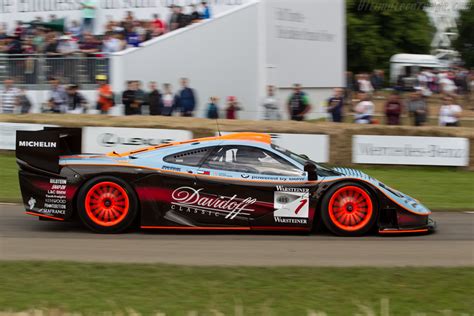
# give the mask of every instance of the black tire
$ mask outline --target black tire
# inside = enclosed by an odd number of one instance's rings
[[[118,178],[110,176],[100,176],[92,179],[88,181],[80,188],[77,199],[77,208],[79,217],[86,227],[97,233],[120,233],[125,231],[133,224],[138,212],[138,201],[135,193],[131,186],[124,181]]]
[[[372,229],[376,223],[378,215],[378,211],[377,204],[371,193],[363,186],[355,182],[342,182],[329,188],[322,198],[321,209],[321,215],[324,225],[333,233],[340,236],[345,236],[352,237],[364,235]]]

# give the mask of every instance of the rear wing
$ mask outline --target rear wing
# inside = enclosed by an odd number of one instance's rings
[[[16,156],[19,163],[23,162],[30,166],[57,174],[60,170],[59,161],[60,156],[67,155],[81,154],[82,134],[82,128],[45,127],[43,131],[17,131],[16,138]]]

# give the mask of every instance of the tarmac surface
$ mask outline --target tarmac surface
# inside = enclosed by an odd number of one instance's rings
[[[35,217],[25,214],[21,205],[0,205],[0,260],[57,260],[91,262],[123,262],[180,264],[187,265],[252,266],[358,266],[474,266],[474,214],[464,213],[434,213],[432,217],[437,221],[438,227],[436,232],[428,235],[408,236],[384,236],[376,235],[358,238],[345,238],[332,236],[327,233],[304,235],[278,234],[274,233],[236,232],[165,232],[161,231],[145,232],[138,230],[127,234],[113,235],[100,235],[89,232],[78,223],[71,223],[40,221]]]

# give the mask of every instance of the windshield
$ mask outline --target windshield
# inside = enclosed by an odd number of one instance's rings
[[[331,176],[336,176],[341,174],[328,167],[321,164],[317,163],[306,157],[305,156],[294,153],[286,149],[273,144],[272,143],[272,148],[273,148],[279,152],[303,165],[304,165],[308,162],[312,163],[317,166],[318,176],[324,177]]]

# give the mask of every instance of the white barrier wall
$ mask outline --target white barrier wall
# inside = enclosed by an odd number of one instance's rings
[[[81,7],[80,3],[84,0],[0,0],[0,21],[7,23],[9,30],[13,29],[14,25],[17,20],[28,22],[33,20],[37,17],[41,17],[45,21],[49,21],[50,15],[54,15],[58,18],[65,18],[68,25],[74,20],[81,21],[82,17]],[[124,18],[127,11],[132,11],[136,18],[148,20],[156,13],[160,15],[165,21],[169,21],[170,11],[169,6],[172,4],[177,4],[185,7],[185,12],[190,10],[189,6],[191,3],[200,4],[201,0],[97,0],[98,7],[96,14],[95,33],[102,33],[105,25],[108,20],[120,20]],[[251,0],[209,0],[213,14],[220,14],[250,1]]]
[[[206,106],[210,96],[217,96],[221,98],[221,109],[225,106],[225,97],[234,95],[240,100],[243,110],[238,117],[245,119],[258,119],[262,117],[262,101],[266,93],[266,86],[270,84],[282,88],[279,94],[283,118],[287,115],[286,101],[291,91],[287,89],[295,83],[301,83],[310,95],[313,108],[308,118],[326,117],[321,105],[329,97],[331,88],[344,86],[345,52],[344,0],[256,0],[238,7],[211,20],[172,33],[148,42],[140,49],[133,48],[116,54],[112,57],[112,78],[114,90],[119,91],[123,89],[125,80],[157,81],[161,83],[168,82],[176,85],[180,77],[188,77],[192,79],[191,86],[199,92],[199,104],[197,115],[203,118],[206,114]]]
[[[345,60],[345,5],[343,0],[265,0],[265,6],[266,60],[268,76],[268,82],[282,88],[290,87],[295,83],[299,83],[306,88],[322,88],[341,87],[345,86],[345,73],[346,69]]]
[[[210,96],[218,96],[221,100],[220,107],[224,108],[225,98],[229,96],[236,96],[244,108],[240,114],[240,118],[255,118],[254,106],[258,99],[258,88],[261,84],[261,74],[258,57],[259,49],[258,26],[259,16],[259,7],[258,2],[253,2],[214,19],[179,30],[148,42],[143,48],[131,49],[115,54],[112,58],[111,77],[114,91],[120,91],[124,89],[126,80],[156,81],[160,84],[172,83],[174,92],[179,88],[178,84],[180,77],[187,77],[191,79],[190,85],[198,94],[199,104],[196,115],[205,118],[206,106]]]

